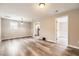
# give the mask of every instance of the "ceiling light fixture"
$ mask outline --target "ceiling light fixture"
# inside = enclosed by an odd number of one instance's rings
[[[45,3],[39,3],[39,7],[42,8],[46,7],[45,6]]]

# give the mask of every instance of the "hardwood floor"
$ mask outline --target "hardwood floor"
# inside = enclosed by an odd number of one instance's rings
[[[18,39],[8,40],[2,41],[2,43],[0,45],[0,55],[3,56],[79,56],[79,50],[78,50],[71,48],[60,45],[53,43],[52,43],[45,41],[40,40],[36,40],[32,38],[24,38],[22,39]]]

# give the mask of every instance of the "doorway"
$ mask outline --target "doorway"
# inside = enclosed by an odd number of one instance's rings
[[[34,30],[33,35],[35,39],[39,39],[40,37],[40,22],[35,22],[34,25]]]
[[[64,17],[60,17],[56,18],[56,40],[57,44],[62,44],[60,45],[68,46],[68,16],[62,16]]]

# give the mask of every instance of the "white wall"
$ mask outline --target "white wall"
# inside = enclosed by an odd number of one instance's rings
[[[41,26],[41,36],[42,36],[46,37],[48,41],[56,42],[54,41],[56,41],[55,37],[56,38],[55,34],[56,36],[55,27],[55,22],[56,18],[63,16],[68,16],[69,20],[68,18],[68,45],[70,45],[74,46],[79,47],[79,42],[78,44],[79,40],[79,9],[74,9],[76,10],[73,10],[65,12],[58,14],[50,16],[50,15],[42,18],[40,21],[40,26],[41,24],[40,28]]]
[[[45,17],[40,20],[40,36],[42,37],[46,37],[47,42],[48,41],[55,42],[55,21],[52,16],[47,16],[49,17]]]
[[[20,37],[31,36],[32,36],[31,29],[31,22],[25,22],[22,24],[19,22],[11,20],[6,19],[2,19],[1,22],[1,27],[2,31],[1,36],[2,39],[7,39]],[[17,25],[17,29],[13,30],[14,29],[11,29],[10,23],[13,22],[17,22],[18,26]],[[13,27],[12,26],[12,28],[13,28]]]
[[[76,10],[72,10],[67,12],[60,13],[62,14],[55,15],[55,19],[56,17],[60,17],[63,16],[68,15],[68,45],[70,45],[74,46],[79,47],[79,42],[78,44],[79,40],[79,9],[74,9]]]

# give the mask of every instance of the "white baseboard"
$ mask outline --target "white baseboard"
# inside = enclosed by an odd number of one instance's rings
[[[56,43],[56,41],[54,41],[46,40],[46,41],[54,43]]]
[[[72,45],[67,45],[70,47],[74,48],[79,49],[79,47]]]

